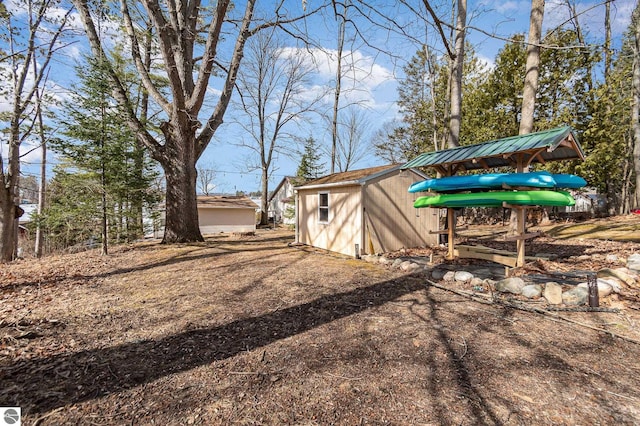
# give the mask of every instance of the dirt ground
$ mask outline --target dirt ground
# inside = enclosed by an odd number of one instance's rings
[[[412,275],[310,248],[290,246],[294,234],[280,230],[262,230],[252,237],[215,236],[200,244],[165,246],[153,241],[115,248],[107,258],[93,252],[54,256],[41,260],[24,260],[0,267],[0,406],[21,406],[24,425],[114,425],[255,424],[335,425],[511,425],[640,424],[640,304],[630,297],[619,312],[561,312],[542,315],[494,303],[483,303],[429,284],[424,273]],[[627,255],[640,250],[633,237],[623,241],[588,239],[585,232],[560,240],[549,234],[537,244],[564,254],[545,268],[597,268],[605,254]],[[633,216],[625,226],[635,226]]]

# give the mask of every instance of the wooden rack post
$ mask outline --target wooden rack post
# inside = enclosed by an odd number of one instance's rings
[[[448,238],[448,247],[447,260],[453,260],[455,257],[454,247],[455,227],[456,222],[455,219],[455,212],[453,208],[447,208],[447,216]]]

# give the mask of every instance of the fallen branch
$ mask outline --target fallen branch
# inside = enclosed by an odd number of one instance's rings
[[[425,280],[430,286],[462,296],[483,304],[493,305],[497,304],[528,312],[539,314],[553,321],[560,322],[564,321],[570,323],[612,336],[632,343],[640,345],[640,341],[638,340],[621,335],[602,328],[597,327],[558,315],[554,315],[544,309],[534,307],[530,307],[504,301],[494,300],[489,300],[485,298],[478,297],[477,293],[460,290],[452,289],[433,282],[429,280]]]

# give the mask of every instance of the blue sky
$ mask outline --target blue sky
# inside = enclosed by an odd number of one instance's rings
[[[366,117],[366,131],[364,139],[368,140],[383,123],[397,117],[397,79],[402,76],[402,66],[415,52],[417,45],[398,35],[359,21],[366,33],[368,42],[378,48],[372,48],[360,39],[346,45],[344,66],[350,68],[343,81],[343,105],[350,103],[357,104]],[[468,39],[474,46],[479,56],[490,65],[507,38],[516,33],[528,31],[530,1],[508,1],[468,0],[469,31]],[[238,114],[231,108],[224,124],[201,158],[198,166],[217,170],[215,183],[217,190],[226,192],[259,190],[259,171],[247,171],[247,161],[252,152],[229,143],[246,137],[231,119]],[[337,52],[335,44],[336,21],[331,15],[312,19],[304,23],[310,34],[318,39],[323,49],[305,49],[310,64],[315,66],[313,82],[308,87],[308,95],[327,90],[335,78]],[[72,66],[82,50],[86,49],[86,44],[80,41],[64,49],[64,56],[57,58],[49,85],[51,93],[61,99],[65,99],[65,89],[73,76]],[[589,40],[600,44],[604,38],[603,21],[605,8],[597,2],[577,2],[578,9],[586,12],[580,15],[580,24],[587,28]],[[400,6],[388,6],[389,2],[382,2],[376,10],[402,24],[406,32],[421,40],[425,40],[425,26]],[[623,32],[627,29],[631,12],[635,4],[634,0],[616,0],[612,3],[613,31],[614,40],[618,43]],[[326,146],[331,142],[328,127],[319,117],[312,117],[311,121],[293,127],[288,130],[304,138],[310,135]],[[294,174],[298,163],[297,148],[290,147],[290,156],[282,155],[276,160],[270,187],[274,187],[284,175]],[[553,28],[565,21],[567,16],[566,8],[560,0],[546,2],[544,25],[546,29]],[[36,149],[25,157],[23,169],[26,174],[37,174],[40,150]],[[381,161],[373,156],[372,149],[367,149],[369,154],[357,163],[355,168],[379,165]],[[211,103],[217,101],[219,82],[214,80],[209,90]],[[433,29],[428,29],[426,39],[438,49],[440,45]],[[330,109],[334,97],[329,93],[322,102],[324,109]],[[301,6],[301,0],[291,0],[290,8],[295,9]],[[30,143],[24,143],[23,152],[35,148]],[[443,19],[448,15],[444,7],[439,13]],[[353,37],[353,29],[347,28],[347,38]],[[6,104],[0,98],[0,111],[6,109]],[[313,6],[314,0],[307,0],[308,8]],[[7,151],[3,144],[3,155]],[[12,4],[5,1],[9,8]]]

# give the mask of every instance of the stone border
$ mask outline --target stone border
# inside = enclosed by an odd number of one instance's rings
[[[589,300],[588,286],[585,275],[585,281],[577,284],[561,283],[550,280],[544,283],[539,283],[539,278],[534,279],[526,276],[504,278],[504,267],[493,267],[485,265],[467,265],[464,270],[450,270],[447,266],[433,265],[426,257],[401,257],[392,259],[383,255],[364,255],[361,259],[369,263],[379,264],[389,268],[409,273],[421,273],[436,281],[453,282],[467,286],[477,292],[489,292],[504,293],[519,296],[527,300],[538,300],[542,298],[549,304],[556,306],[562,305],[570,307],[587,305]],[[626,261],[626,267],[616,268],[605,268],[596,272],[596,277],[599,299],[610,306],[619,308],[624,306],[617,302],[617,294],[628,289],[640,289],[640,254],[634,253]]]

